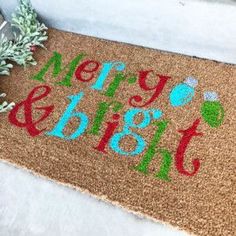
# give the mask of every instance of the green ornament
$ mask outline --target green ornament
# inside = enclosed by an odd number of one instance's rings
[[[210,127],[215,128],[219,127],[222,123],[224,119],[224,109],[221,103],[219,102],[217,93],[215,92],[205,92],[204,95],[204,100],[205,100],[201,107],[201,113],[204,120]]]

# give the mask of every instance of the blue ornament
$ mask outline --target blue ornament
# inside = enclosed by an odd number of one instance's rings
[[[195,87],[197,86],[198,82],[198,80],[192,77],[187,77],[184,81],[184,82],[179,84],[174,87],[170,93],[169,97],[171,105],[174,107],[184,106],[185,105],[190,102],[193,98],[195,93]]]

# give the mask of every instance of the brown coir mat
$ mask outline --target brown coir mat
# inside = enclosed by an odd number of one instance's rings
[[[16,66],[9,78],[1,78],[1,90],[7,92],[9,100],[17,102],[15,108],[8,114],[2,114],[0,134],[1,159],[28,169],[38,174],[89,193],[139,214],[145,215],[155,220],[167,223],[196,235],[236,235],[235,179],[236,163],[236,66],[143,48],[50,29],[47,45],[48,50],[37,50],[35,56],[38,62],[37,66],[24,69]]]

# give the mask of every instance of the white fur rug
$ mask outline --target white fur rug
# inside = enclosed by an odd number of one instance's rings
[[[138,217],[110,204],[98,200],[85,194],[33,175],[27,171],[19,169],[4,163],[0,162],[0,235],[3,236],[112,236],[119,236],[123,235],[128,236],[155,236],[159,235],[164,236],[186,236],[186,233],[175,230],[168,226],[152,222],[152,221]]]

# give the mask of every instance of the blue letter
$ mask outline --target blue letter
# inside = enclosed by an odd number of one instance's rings
[[[65,111],[61,118],[56,125],[52,131],[45,133],[50,136],[54,136],[65,139],[70,140],[76,139],[78,137],[84,132],[88,125],[88,119],[87,115],[81,112],[77,112],[73,111],[79,102],[82,98],[84,93],[82,92],[78,93],[80,94],[74,95],[68,96],[68,97],[71,101],[71,102]],[[63,131],[65,127],[68,123],[71,118],[74,118],[72,117],[76,117],[80,119],[80,123],[79,126],[76,131],[72,134],[68,136],[63,135]]]
[[[104,65],[103,66],[100,74],[96,82],[90,87],[93,89],[98,90],[102,90],[103,88],[104,83],[106,79],[107,78],[109,73],[114,66],[117,71],[123,71],[125,68],[125,64],[122,62],[107,62],[102,64]]]
[[[146,110],[141,109],[137,108],[131,108],[125,113],[124,117],[124,121],[125,123],[122,132],[116,133],[112,138],[110,142],[110,147],[116,152],[122,155],[136,155],[141,153],[144,149],[146,145],[145,141],[140,135],[136,133],[131,131],[130,128],[140,128],[142,129],[147,127],[150,123],[152,118],[151,119],[150,113],[154,114],[153,115],[153,119],[158,119],[162,116],[162,112],[161,111],[156,109]],[[136,141],[136,146],[135,150],[128,152],[125,151],[120,148],[120,141],[126,136],[132,136]],[[142,120],[139,124],[135,124],[135,119],[136,115],[141,113],[143,115],[143,119]]]

